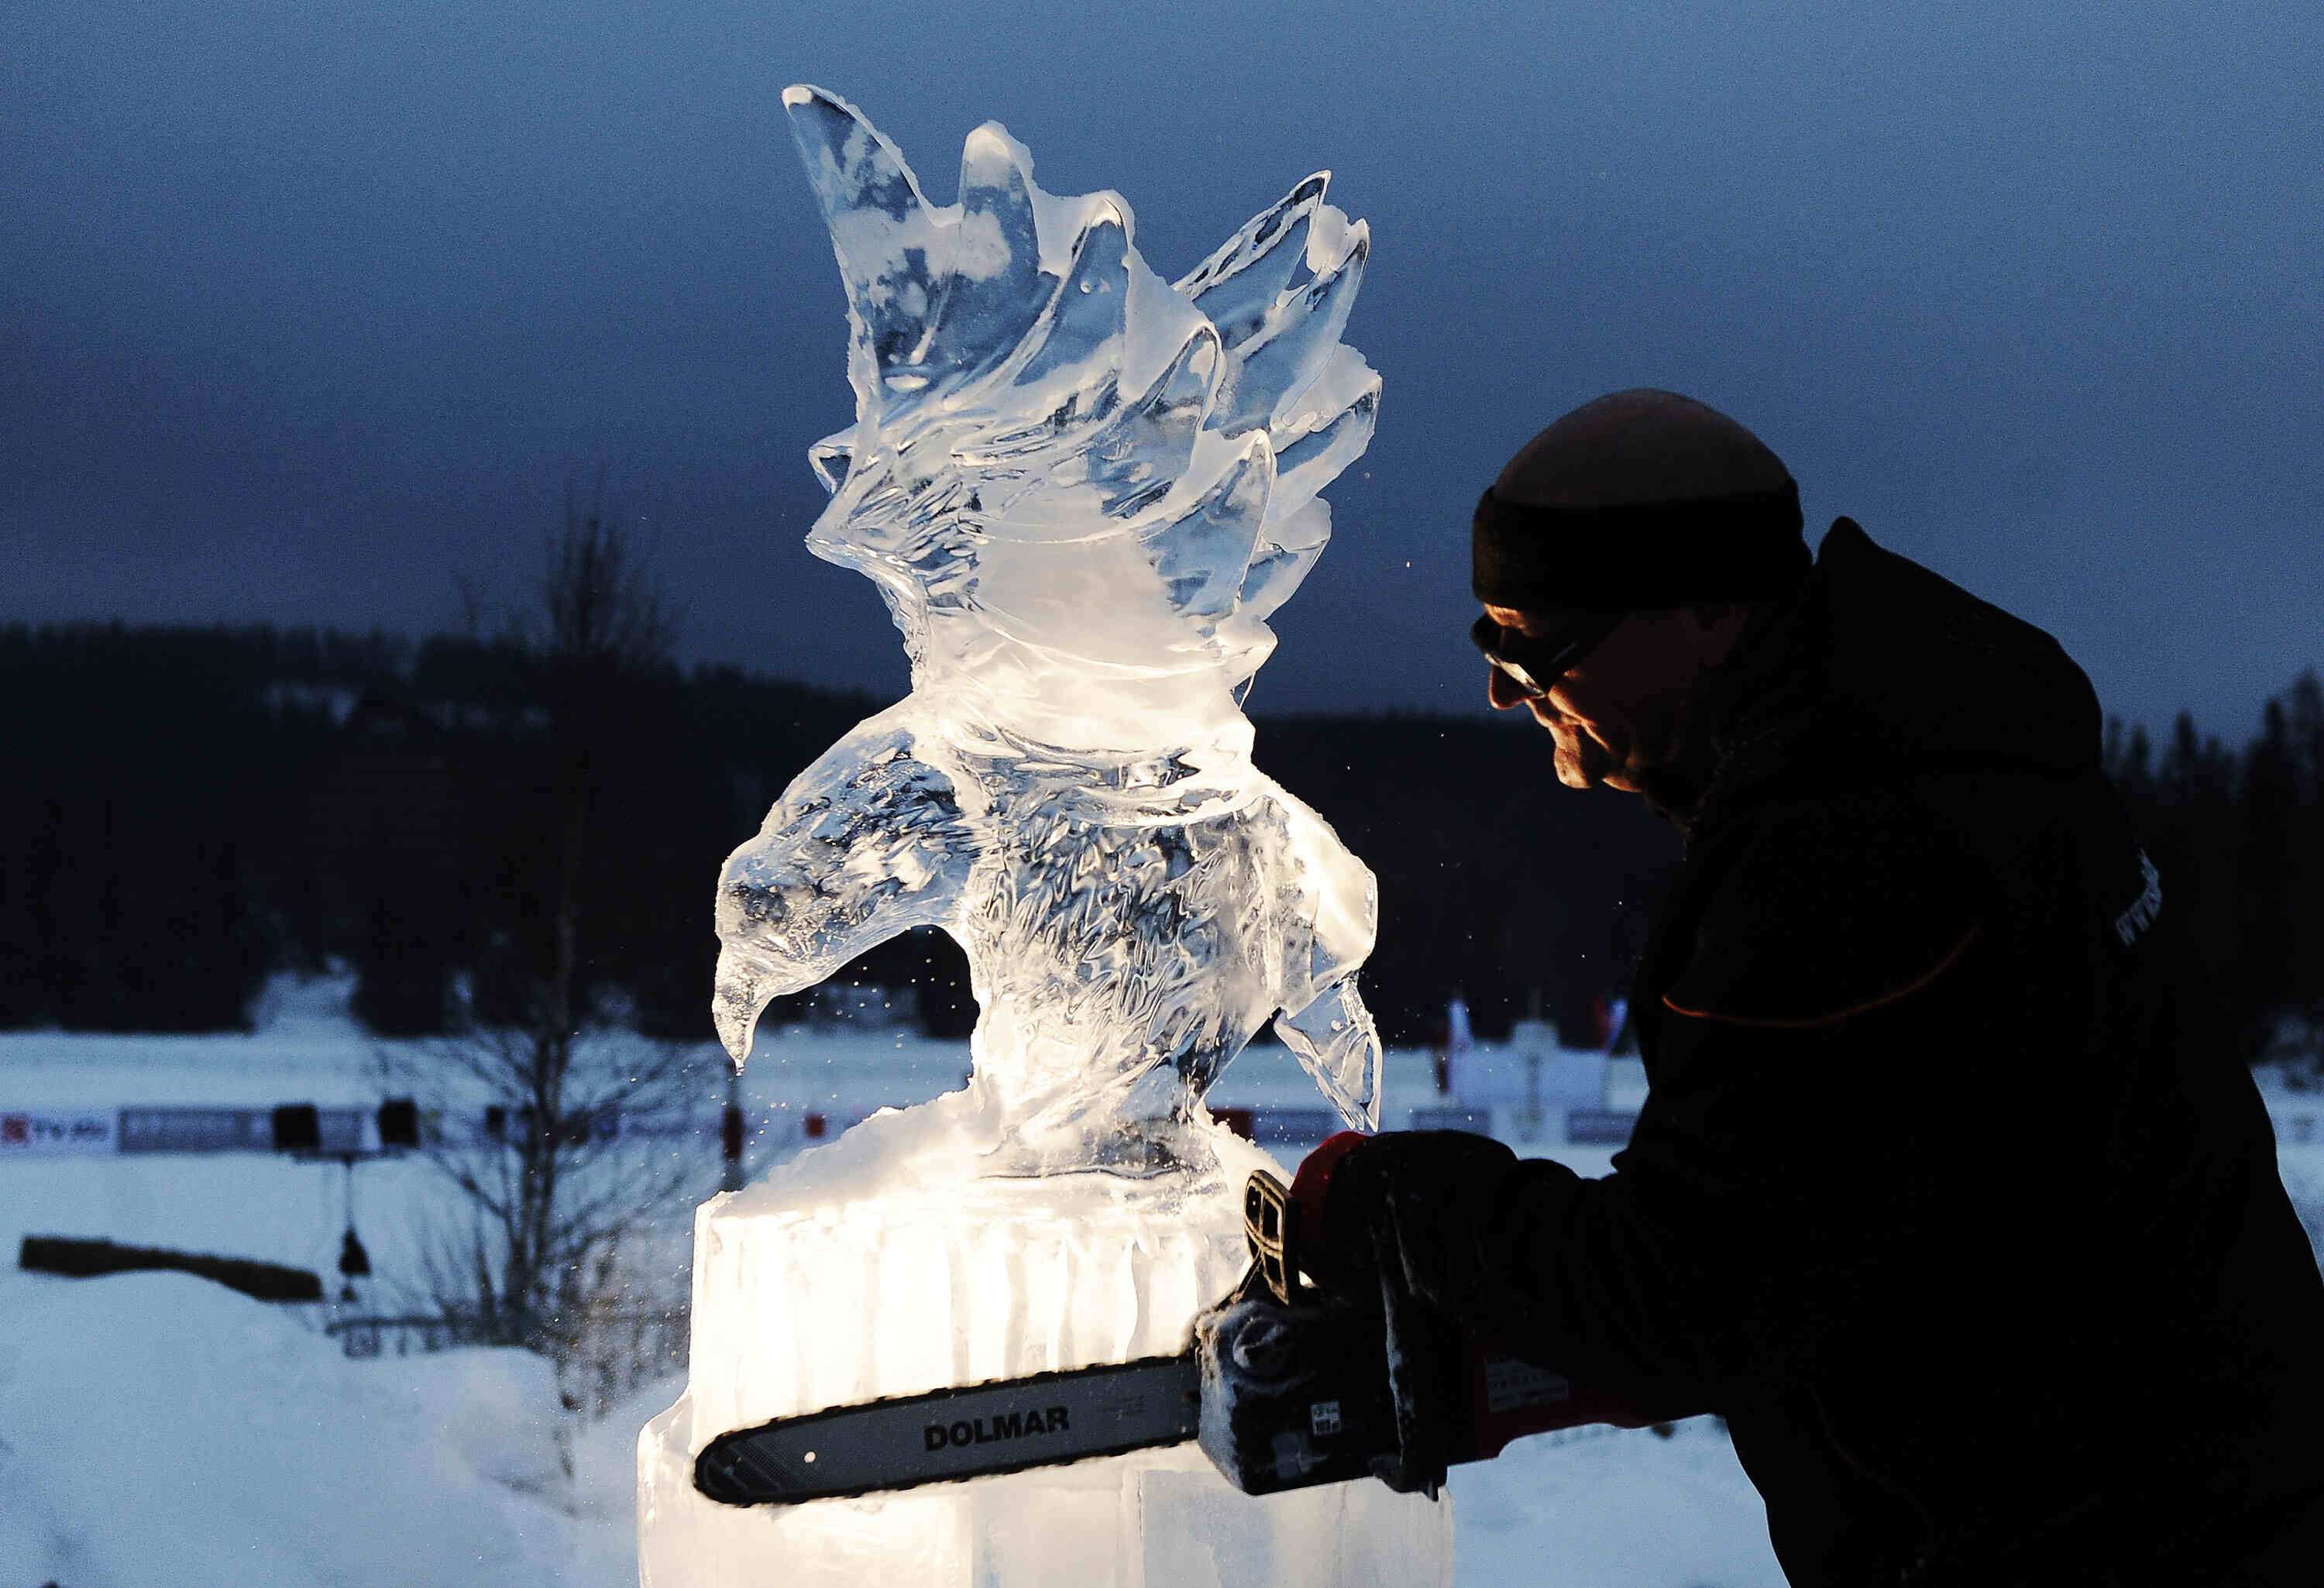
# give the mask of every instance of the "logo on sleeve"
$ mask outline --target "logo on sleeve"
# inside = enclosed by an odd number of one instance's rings
[[[2130,946],[2150,928],[2158,914],[2162,901],[2162,891],[2159,872],[2145,852],[2141,848],[2138,857],[2144,879],[2144,887],[2138,898],[2114,920],[2115,930],[2123,946]]]

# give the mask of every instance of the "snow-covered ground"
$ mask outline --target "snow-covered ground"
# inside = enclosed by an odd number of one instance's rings
[[[358,1362],[283,1312],[192,1277],[146,1273],[80,1281],[0,1273],[0,1583],[75,1588],[215,1588],[490,1584],[518,1588],[634,1582],[629,1426],[658,1407],[640,1405],[590,1428],[572,1427],[559,1413],[548,1364],[521,1351],[474,1350]]]
[[[301,1309],[268,1306],[190,1277],[149,1274],[75,1281],[0,1269],[0,1588],[150,1588],[531,1584],[622,1588],[634,1582],[632,1447],[637,1429],[678,1387],[651,1386],[588,1425],[562,1413],[547,1365],[519,1352],[474,1350],[349,1362]],[[1780,1583],[1757,1500],[1715,1424],[1699,1419],[1671,1436],[1587,1429],[1527,1441],[1452,1476],[1461,1582],[1569,1588],[1756,1588]],[[0,1263],[25,1233],[77,1234],[279,1260],[332,1273],[345,1216],[343,1171],[254,1153],[214,1156],[0,1157]],[[310,992],[285,988],[262,1035],[187,1039],[0,1034],[0,1111],[200,1103],[368,1104],[379,1098],[374,1049]],[[820,1035],[796,1029],[765,1039],[747,1076],[748,1103],[851,1117],[955,1087],[966,1072],[965,1047],[882,1033]],[[458,1210],[425,1163],[366,1165],[356,1175],[357,1220],[381,1274],[374,1300],[392,1306],[429,1226]],[[1316,1095],[1282,1049],[1250,1052],[1213,1094],[1221,1106],[1310,1108]],[[1433,1100],[1426,1054],[1392,1054],[1385,1113],[1391,1123]],[[2324,1144],[2283,1149],[2295,1195],[2324,1197]],[[1602,1173],[1610,1150],[1544,1140],[1512,1144]]]
[[[547,1364],[521,1352],[481,1349],[356,1362],[281,1311],[188,1276],[149,1274],[78,1281],[0,1272],[0,1583],[75,1588],[303,1588],[308,1583],[344,1588],[626,1588],[634,1582],[633,1446],[637,1426],[675,1396],[676,1382],[644,1389],[595,1425],[560,1415]],[[1714,1428],[1695,1423],[1663,1441],[1647,1433],[1558,1436],[1515,1445],[1495,1463],[1458,1470],[1453,1481],[1460,1583],[1539,1583],[1555,1588],[1753,1588],[1782,1583],[1765,1543],[1757,1500]]]

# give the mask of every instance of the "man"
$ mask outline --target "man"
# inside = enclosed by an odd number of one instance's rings
[[[2324,1574],[2324,1285],[2278,1179],[2268,1119],[2195,973],[2176,913],[2099,766],[2099,711],[2088,680],[2049,637],[1836,522],[1812,566],[1789,472],[1741,425],[1683,396],[1641,390],[1600,399],[1559,420],[1516,457],[1477,509],[1472,560],[1494,705],[1528,708],[1551,736],[1560,781],[1639,792],[1683,829],[1686,863],[1639,965],[1630,1010],[1652,1088],[1629,1145],[1597,1181],[1457,1132],[1394,1133],[1317,1153],[1296,1186],[1319,1279],[1360,1286],[1379,1268],[1494,1343],[1656,1417],[1719,1412],[1766,1503],[1774,1548],[1795,1585],[2313,1584]]]

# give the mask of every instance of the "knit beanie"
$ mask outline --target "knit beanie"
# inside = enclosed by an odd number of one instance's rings
[[[1776,456],[1740,424],[1706,405],[1669,392],[1640,388],[1603,396],[1562,417],[1522,448],[1480,500],[1472,520],[1472,589],[1486,605],[1527,611],[1632,611],[1775,598],[1792,590],[1811,567],[1796,485]]]

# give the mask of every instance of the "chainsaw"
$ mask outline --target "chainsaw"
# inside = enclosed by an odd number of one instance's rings
[[[1297,1209],[1281,1181],[1261,1170],[1248,1179],[1242,1213],[1250,1265],[1229,1295],[1196,1316],[1183,1353],[890,1398],[788,1417],[714,1437],[696,1457],[693,1482],[705,1497],[731,1506],[777,1505],[868,1495],[1110,1456],[1193,1440],[1231,1483],[1252,1495],[1377,1476],[1397,1491],[1435,1494],[1450,1465],[1491,1458],[1514,1438],[1592,1422],[1631,1423],[1629,1408],[1539,1367],[1492,1351],[1384,1278],[1378,1300],[1319,1290],[1300,1271]]]

